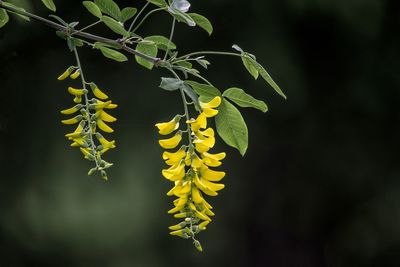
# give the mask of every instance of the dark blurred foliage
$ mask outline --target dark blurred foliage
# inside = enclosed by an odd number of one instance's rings
[[[228,154],[224,167],[229,175],[225,178],[226,188],[219,196],[211,200],[217,215],[207,231],[199,236],[205,250],[202,254],[195,251],[190,242],[169,236],[167,226],[175,222],[166,212],[173,201],[164,194],[172,185],[159,175],[163,164],[154,123],[168,119],[182,110],[178,95],[159,90],[159,77],[169,75],[163,70],[147,71],[134,63],[132,56],[127,64],[116,63],[100,56],[98,50],[81,49],[85,75],[105,89],[120,108],[113,113],[119,118],[114,135],[119,148],[109,153],[108,159],[116,164],[109,173],[111,180],[104,183],[100,177],[86,177],[90,164],[82,159],[78,150],[69,148],[63,135],[72,128],[60,124],[60,110],[71,105],[71,97],[66,93],[67,82],[57,82],[56,77],[75,60],[63,40],[56,37],[53,30],[34,22],[26,24],[13,18],[10,24],[0,31],[0,91],[1,95],[0,130],[0,266],[283,266],[400,266],[400,205],[399,124],[400,83],[399,0],[300,0],[192,1],[193,11],[209,16],[216,28],[211,39],[202,31],[179,24],[175,40],[184,52],[207,49],[229,50],[234,43],[255,54],[289,96],[285,102],[261,81],[254,81],[236,58],[211,57],[213,63],[205,75],[222,90],[232,86],[244,88],[258,98],[265,99],[271,110],[266,114],[251,110],[244,110],[250,133],[250,148],[243,159],[238,152],[219,143],[217,151],[226,150]],[[70,21],[79,20],[84,25],[94,20],[80,5],[80,1],[57,1],[60,16]],[[156,15],[141,31],[146,34],[168,34],[170,18],[165,15]],[[30,10],[45,16],[47,12],[38,1],[24,1]],[[143,1],[121,1],[121,5],[143,5]],[[104,35],[100,26],[96,31]]]

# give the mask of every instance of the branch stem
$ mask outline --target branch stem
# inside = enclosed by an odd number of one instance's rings
[[[52,21],[37,15],[24,11],[18,9],[13,7],[4,5],[2,1],[0,1],[0,7],[8,11],[12,12],[28,17],[45,25],[71,35],[76,35],[90,40],[102,42],[117,45],[122,44],[116,40],[114,40],[96,35],[81,31],[72,29],[68,27],[58,23]],[[122,45],[122,50],[140,57],[156,65],[161,59],[156,57],[152,57],[140,52],[125,45]]]

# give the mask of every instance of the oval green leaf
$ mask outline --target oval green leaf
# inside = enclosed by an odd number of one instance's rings
[[[83,4],[90,13],[100,19],[102,18],[102,13],[100,9],[94,2],[88,1],[84,1]]]
[[[100,46],[99,48],[103,55],[108,58],[119,62],[123,62],[128,60],[126,56],[123,54],[113,49],[106,47]]]
[[[125,22],[134,17],[137,12],[137,9],[132,7],[127,7],[123,9],[122,8],[120,21],[124,23]]]
[[[246,93],[242,89],[233,87],[235,88],[230,88],[225,91],[224,90],[223,96],[227,98],[235,103],[241,107],[249,107],[257,109],[265,113],[266,112],[268,111],[268,108],[265,102],[256,99],[250,95]]]
[[[176,49],[176,45],[171,41],[169,41],[169,39],[163,36],[159,35],[152,35],[154,36],[149,36],[144,39],[155,43],[159,49],[166,51],[167,50],[174,50]]]
[[[116,20],[120,21],[121,13],[120,9],[118,6],[113,0],[94,0],[95,3],[100,9],[103,13],[107,14]]]
[[[129,36],[129,32],[125,30],[123,26],[117,21],[110,17],[106,16],[102,16],[101,19],[106,25],[109,28],[116,33],[121,35],[125,37]]]
[[[144,54],[152,57],[156,57],[158,52],[158,51],[157,45],[154,43],[155,42],[143,40],[145,41],[141,41],[136,47],[136,50]],[[151,62],[141,57],[136,55],[135,58],[137,62],[137,63],[150,70],[153,68],[154,64]]]
[[[200,96],[200,100],[204,101],[208,101],[212,99],[217,96],[221,96],[221,92],[216,88],[212,86],[207,84],[203,84],[193,81],[187,80],[189,81],[185,81],[185,83],[191,86],[196,93]]]
[[[9,20],[9,17],[7,13],[4,9],[0,9],[0,28],[1,28],[7,24]]]
[[[198,26],[202,28],[210,35],[211,35],[213,31],[213,27],[210,21],[205,17],[199,14],[195,13],[188,13],[188,14]]]
[[[229,102],[225,99],[223,99],[221,104],[219,108],[218,107],[219,112],[215,119],[217,131],[219,135],[224,141],[228,145],[237,149],[243,157],[247,151],[248,145],[248,131],[247,126],[239,110]]]
[[[42,3],[50,10],[54,12],[56,11],[56,7],[53,1],[54,0],[42,0]]]

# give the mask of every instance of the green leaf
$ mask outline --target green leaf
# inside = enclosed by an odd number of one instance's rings
[[[42,0],[43,4],[50,10],[54,12],[56,11],[56,7],[53,1],[54,0]]]
[[[122,45],[114,43],[97,42],[94,43],[94,48],[100,49],[101,46],[106,47],[117,49],[121,49],[122,47]]]
[[[121,16],[121,12],[120,9],[116,3],[112,0],[94,0],[95,4],[99,7],[102,12],[109,15],[114,18],[114,19],[119,21]]]
[[[182,88],[186,95],[192,100],[196,107],[196,109],[201,111],[200,105],[199,104],[199,100],[197,95],[193,89],[188,85],[184,83],[183,83],[181,88]]]
[[[82,47],[84,44],[82,40],[77,38],[73,38],[73,36],[71,39],[74,45],[78,47]]]
[[[62,19],[59,17],[55,15],[50,15],[48,16],[57,20],[59,22],[64,26],[68,26],[68,23],[67,23]]]
[[[215,119],[217,131],[221,138],[223,139],[225,143],[239,150],[240,154],[244,156],[247,150],[248,146],[248,130],[245,122],[239,110],[229,102],[225,99],[223,99],[221,104],[219,108],[218,107],[219,112]]]
[[[83,1],[83,4],[89,12],[95,16],[100,19],[102,18],[102,13],[100,9],[94,2],[88,1]]]
[[[166,0],[148,0],[146,1],[160,7],[166,7],[168,6],[166,2],[164,1]]]
[[[217,96],[221,96],[221,92],[216,88],[210,85],[198,83],[198,82],[187,80],[189,81],[185,81],[185,83],[191,86],[196,93],[200,96],[200,100],[209,101],[213,99],[213,98]]]
[[[8,23],[9,19],[9,17],[7,13],[4,9],[0,9],[0,28],[1,28]]]
[[[106,16],[102,16],[101,19],[106,25],[109,28],[114,32],[121,35],[125,37],[129,36],[129,32],[125,30],[123,26],[117,21],[110,17]]]
[[[265,81],[280,95],[285,99],[287,99],[286,95],[283,92],[280,88],[274,81],[267,71],[266,71],[264,67],[255,60],[249,56],[246,56],[246,57],[249,61],[249,62],[258,72]]]
[[[137,9],[132,7],[127,7],[123,9],[122,8],[121,15],[120,21],[122,22],[125,22],[132,18],[133,17],[134,17],[137,12]]]
[[[23,8],[17,6],[11,3],[6,2],[2,2],[4,6],[9,7],[11,7],[20,11],[26,12],[27,11]],[[28,17],[15,12],[9,11],[10,13],[14,14],[27,21],[30,21],[30,18]]]
[[[174,50],[176,49],[176,45],[172,42],[173,41],[169,42],[169,39],[163,36],[159,35],[154,35],[152,36],[146,37],[145,40],[151,41],[155,43],[159,49],[166,51],[167,50]]]
[[[187,14],[175,8],[170,6],[168,9],[168,12],[173,16],[180,22],[186,23],[188,25],[192,27],[197,25],[196,24],[195,21]]]
[[[101,46],[99,48],[103,55],[106,57],[119,62],[123,62],[128,60],[126,56],[123,54],[113,49],[107,47]]]
[[[138,51],[144,54],[152,57],[156,57],[158,52],[158,50],[157,46],[154,42],[145,40],[137,44],[136,49]],[[154,64],[151,62],[141,57],[136,55],[135,58],[138,64],[139,64],[146,68],[151,70],[153,68]]]
[[[174,91],[180,89],[184,83],[182,80],[174,78],[168,78],[162,77],[161,79],[161,83],[159,87],[165,90],[170,91]]]
[[[213,31],[213,27],[210,21],[205,17],[199,14],[195,13],[188,13],[188,14],[198,26],[202,28],[210,35],[211,35]]]
[[[265,113],[265,112],[269,111],[267,106],[263,101],[255,99],[255,98],[248,94],[243,91],[242,89],[233,87],[235,88],[230,88],[225,91],[224,90],[223,96],[229,99],[241,107],[249,107],[257,109]]]
[[[252,63],[249,59],[249,58],[250,57],[245,54],[241,57],[242,59],[243,64],[250,74],[256,79],[258,78],[259,74],[258,70],[254,67]]]

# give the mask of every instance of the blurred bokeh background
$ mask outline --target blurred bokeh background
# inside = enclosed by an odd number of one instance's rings
[[[223,166],[227,173],[225,180],[226,188],[219,196],[210,200],[217,214],[213,222],[199,237],[206,251],[198,253],[188,241],[169,236],[167,226],[175,222],[168,213],[172,199],[165,195],[172,185],[159,174],[164,166],[154,123],[168,119],[182,109],[179,96],[159,89],[159,78],[168,74],[162,70],[147,71],[135,63],[133,58],[125,65],[101,57],[98,51],[87,48],[81,50],[82,61],[87,77],[105,89],[119,108],[112,113],[119,119],[115,126],[118,149],[108,153],[108,160],[116,164],[109,172],[110,182],[105,182],[99,177],[85,175],[91,164],[82,159],[79,151],[70,148],[64,134],[72,129],[60,123],[62,117],[59,111],[71,105],[71,97],[66,93],[67,82],[57,82],[56,77],[75,60],[63,40],[56,37],[53,30],[36,22],[24,23],[14,18],[0,33],[0,266],[150,266],[269,266],[273,267],[366,266],[400,266],[400,168],[399,159],[400,111],[400,44],[399,40],[400,4],[397,0],[264,0],[232,1],[228,0],[198,1],[192,0],[192,11],[206,15],[213,22],[215,31],[211,39],[201,30],[178,24],[175,41],[183,52],[199,50],[230,50],[233,43],[256,55],[289,97],[285,102],[260,80],[255,82],[236,58],[211,57],[212,64],[205,74],[220,90],[234,86],[246,89],[255,96],[266,101],[271,111],[265,114],[252,110],[243,110],[250,132],[249,151],[243,159],[236,151],[219,143],[217,150],[225,150],[229,154]],[[59,16],[69,21],[80,20],[82,26],[93,21],[78,1],[57,1]],[[170,18],[164,14],[158,14],[141,29],[142,34],[168,34]],[[39,1],[20,1],[29,10],[44,16],[48,14]],[[120,0],[121,6],[142,5],[143,1]],[[100,27],[94,30],[101,34],[104,30]]]

